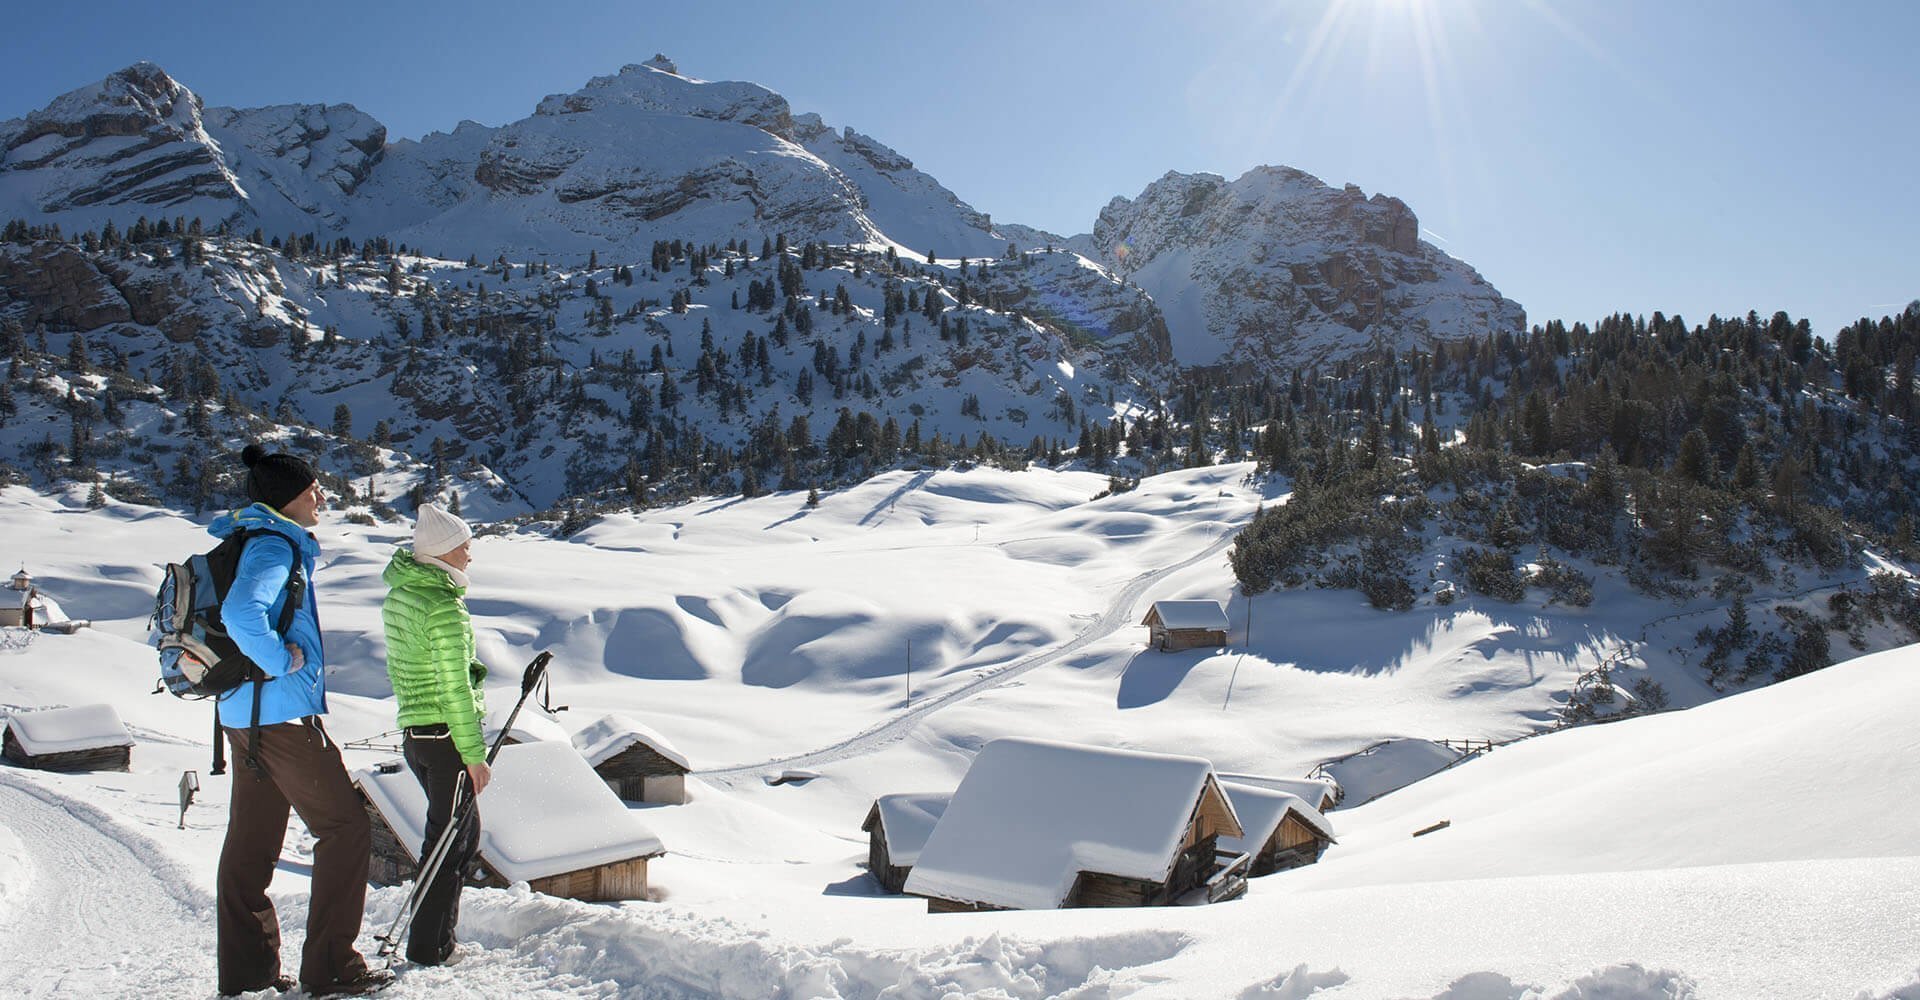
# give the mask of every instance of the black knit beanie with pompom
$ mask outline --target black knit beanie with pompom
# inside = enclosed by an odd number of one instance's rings
[[[310,465],[298,457],[284,453],[269,453],[258,443],[246,446],[240,457],[249,470],[246,484],[248,496],[251,500],[264,503],[277,511],[304,492],[317,477]]]

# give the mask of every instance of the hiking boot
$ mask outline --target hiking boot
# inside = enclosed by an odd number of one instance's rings
[[[406,956],[407,962],[412,965],[420,967],[438,967],[456,964],[461,961],[463,956],[460,947],[457,944],[441,955],[435,956],[423,954],[416,954],[410,950]]]
[[[355,976],[322,986],[307,985],[305,989],[313,1000],[328,1000],[332,998],[366,996],[379,992],[394,982],[396,974],[386,969],[366,969]]]

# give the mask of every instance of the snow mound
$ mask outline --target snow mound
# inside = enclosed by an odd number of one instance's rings
[[[1345,984],[1351,977],[1337,968],[1324,972],[1312,972],[1304,962],[1270,982],[1249,988],[1241,994],[1241,1000],[1302,1000],[1320,991]]]
[[[1920,646],[1908,646],[1848,661],[1802,677],[1688,710],[1557,732],[1501,748],[1358,809],[1342,812],[1343,843],[1315,868],[1301,872],[1295,884],[1370,884],[1851,858],[1895,858],[1912,854],[1911,832],[1920,820],[1920,731],[1911,722],[1920,711]],[[1443,820],[1451,827],[1417,839],[1409,834]]]
[[[1443,745],[1420,739],[1397,739],[1383,742],[1353,756],[1324,765],[1323,772],[1340,787],[1352,803],[1362,804],[1388,794],[1436,773],[1459,759],[1462,754]]]
[[[515,719],[508,738],[520,743],[551,742],[570,744],[571,738],[564,728],[556,720],[542,713],[523,709]],[[500,736],[503,717],[501,722],[490,722],[484,728],[484,739],[490,745]]]

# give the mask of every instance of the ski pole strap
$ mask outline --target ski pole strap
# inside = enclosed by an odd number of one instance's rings
[[[251,703],[252,710],[246,766],[255,772],[257,777],[264,777],[265,775],[258,758],[261,728],[260,719],[263,688],[265,682],[263,678],[254,682]]]

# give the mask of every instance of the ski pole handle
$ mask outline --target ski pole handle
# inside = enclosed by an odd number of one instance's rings
[[[533,658],[526,668],[523,676],[521,688],[523,695],[530,693],[540,681],[552,656],[551,651],[542,651]]]

